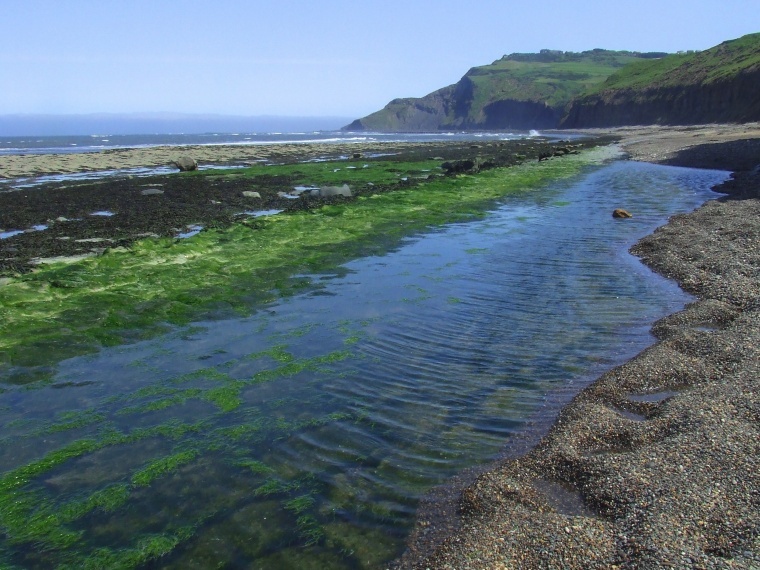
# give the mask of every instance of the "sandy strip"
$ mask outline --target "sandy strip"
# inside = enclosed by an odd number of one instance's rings
[[[294,161],[307,157],[331,157],[350,156],[356,153],[395,153],[428,146],[443,146],[447,143],[373,143],[347,142],[343,143],[292,143],[257,145],[201,145],[114,149],[88,153],[28,154],[0,156],[0,178],[34,177],[42,175],[167,166],[182,156],[192,157],[201,164],[251,164],[262,161]],[[628,148],[640,160],[661,162],[678,150],[699,144],[760,137],[760,123],[743,125],[712,125],[683,128],[665,127],[629,127],[617,129],[591,129],[571,132],[593,136],[613,135],[625,140]]]
[[[340,152],[336,145],[303,144],[305,145],[282,144],[265,146],[251,145],[231,145],[163,146],[144,148],[111,149],[97,152],[83,153],[41,154],[28,154],[0,156],[0,178],[12,178],[44,175],[148,167],[168,166],[173,161],[184,156],[192,157],[200,163],[253,163],[266,160],[274,160],[287,156],[296,156],[303,153],[318,155],[322,152]]]
[[[186,156],[195,159],[199,164],[234,165],[254,164],[258,162],[287,162],[316,157],[330,158],[349,157],[357,153],[364,154],[377,152],[384,153],[396,153],[429,146],[462,145],[462,143],[377,143],[347,142],[343,143],[277,143],[262,145],[202,145],[115,149],[86,153],[40,154],[25,154],[0,156],[0,178],[31,177],[50,174],[62,174],[136,168],[168,166],[178,158]]]
[[[744,170],[722,188],[742,197],[711,201],[691,214],[675,216],[668,223],[631,250],[657,271],[676,280],[699,299],[681,312],[661,320],[652,329],[659,342],[630,361],[604,375],[572,400],[543,439],[527,453],[494,464],[462,489],[437,490],[421,512],[407,552],[396,566],[402,568],[490,569],[513,568],[760,568],[760,219],[760,175],[753,169],[760,159],[757,125],[700,127],[692,129],[621,129],[616,131],[632,158],[672,164]]]

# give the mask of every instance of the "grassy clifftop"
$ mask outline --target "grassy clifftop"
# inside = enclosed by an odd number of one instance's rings
[[[563,127],[597,127],[639,124],[687,124],[721,122],[760,121],[760,32],[722,43],[705,51],[672,55],[656,60],[634,62],[611,75],[607,80],[589,89],[586,94],[575,99],[562,123]]]
[[[413,131],[454,128],[467,129],[522,129],[555,127],[562,116],[568,103],[576,96],[602,83],[612,74],[632,62],[667,55],[659,53],[644,54],[631,52],[596,49],[579,53],[545,50],[537,54],[517,53],[505,56],[491,64],[472,68],[456,83],[419,98],[394,99],[383,109],[348,125],[347,130]]]
[[[731,79],[746,70],[760,66],[760,32],[722,43],[705,51],[671,55],[657,60],[641,60],[631,64],[614,73],[604,82],[589,90],[589,94],[614,89],[646,89],[703,83],[713,83]]]

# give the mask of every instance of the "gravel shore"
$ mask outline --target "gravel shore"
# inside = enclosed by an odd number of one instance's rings
[[[616,137],[633,160],[735,171],[734,177],[717,190],[729,194],[687,215],[679,215],[631,250],[652,268],[673,279],[698,299],[683,311],[659,321],[652,330],[659,341],[631,361],[605,374],[561,409],[553,425],[547,424],[512,442],[503,459],[476,475],[465,474],[450,485],[433,491],[421,510],[407,552],[393,567],[433,569],[572,568],[760,568],[760,362],[760,152],[760,125],[704,125],[685,128],[649,127],[583,131],[586,135]],[[170,232],[197,217],[212,219],[208,209],[227,198],[230,218],[240,205],[228,198],[242,189],[166,181],[164,198],[176,200],[164,216],[150,213],[139,201],[143,185],[155,181],[125,179],[109,185],[125,189],[118,210],[135,209],[134,232]],[[10,177],[162,165],[178,157],[178,148],[162,149],[127,149],[92,155],[73,155],[0,157],[0,177]],[[53,188],[4,197],[17,217],[28,211],[28,219],[7,219],[5,227],[21,227],[60,216],[77,217],[74,205],[83,212],[115,207],[93,188]],[[202,147],[181,149],[201,162],[228,163],[292,160],[306,152],[302,144],[277,147]],[[309,156],[349,156],[357,152],[418,152],[446,156],[455,150],[421,145],[401,148],[339,147],[308,148]],[[28,248],[91,240],[91,231],[111,232],[99,218],[64,242],[55,233],[55,224]],[[13,256],[26,258],[20,238],[14,244]],[[165,217],[164,227],[142,226]],[[275,186],[265,190],[276,196]]]
[[[508,456],[471,479],[464,478],[434,492],[421,510],[407,551],[394,567],[416,569],[601,568],[760,568],[760,244],[760,140],[757,125],[711,126],[689,128],[619,129],[614,132],[633,159],[676,165],[734,170],[733,178],[716,190],[729,194],[686,215],[678,215],[631,250],[658,273],[674,279],[698,299],[683,310],[660,321],[652,328],[658,342],[627,363],[603,375],[565,406],[546,435],[525,453]]]

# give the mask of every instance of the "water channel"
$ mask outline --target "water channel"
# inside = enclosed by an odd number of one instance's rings
[[[299,295],[260,307],[248,318],[195,324],[163,337],[61,362],[52,384],[38,389],[10,389],[0,395],[0,472],[17,468],[84,438],[107,442],[48,469],[23,490],[25,499],[39,502],[41,513],[73,512],[71,505],[89,505],[56,527],[71,540],[52,537],[42,550],[30,543],[3,544],[0,562],[34,568],[122,559],[158,568],[375,568],[400,554],[421,496],[459,471],[492,460],[554,390],[584,383],[652,343],[648,330],[655,320],[682,307],[689,298],[672,283],[653,274],[626,250],[677,212],[690,211],[714,195],[708,189],[726,178],[726,173],[615,161],[570,180],[507,198],[482,220],[448,226],[409,238],[383,255],[357,259],[325,274],[301,276],[310,283]],[[613,220],[610,212],[620,206],[635,213],[631,220]],[[162,546],[164,556],[139,555]]]

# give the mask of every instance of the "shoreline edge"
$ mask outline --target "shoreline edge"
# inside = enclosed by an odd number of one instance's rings
[[[697,299],[686,308],[655,323],[651,331],[658,340],[636,357],[596,379],[564,406],[546,435],[536,445],[496,461],[456,490],[435,490],[420,511],[407,550],[391,567],[399,569],[597,568],[760,568],[760,395],[760,137],[757,125],[709,125],[685,128],[651,127],[613,129],[631,159],[678,166],[732,170],[732,178],[714,190],[728,195],[708,202],[692,213],[673,216],[668,223],[634,245],[631,251],[653,270],[673,280]]]

